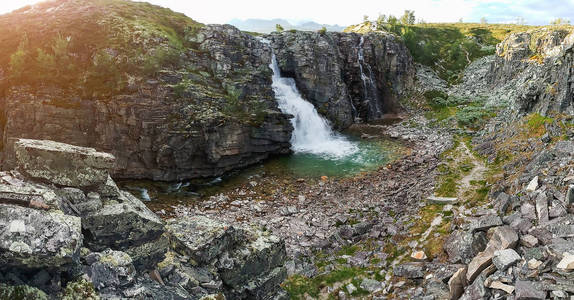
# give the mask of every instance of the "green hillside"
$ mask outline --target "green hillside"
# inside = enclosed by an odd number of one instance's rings
[[[93,96],[103,95],[120,91],[126,87],[129,81],[133,83],[152,76],[163,67],[176,66],[184,49],[194,47],[187,42],[185,37],[193,34],[203,25],[179,13],[146,3],[117,0],[57,0],[24,7],[10,14],[0,15],[0,53],[7,54],[0,56],[0,80],[0,90],[5,90],[8,86],[25,84],[34,86],[45,85],[81,89],[84,95]]]

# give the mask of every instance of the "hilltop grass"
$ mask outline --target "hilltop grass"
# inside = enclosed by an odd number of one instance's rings
[[[146,3],[115,0],[96,0],[92,1],[70,0],[58,0],[25,7],[12,13],[0,16],[0,35],[4,39],[0,46],[0,52],[8,54],[0,57],[0,67],[4,72],[6,80],[0,81],[0,93],[5,93],[10,86],[25,85],[36,87],[45,85],[78,90],[84,95],[100,97],[120,92],[127,87],[128,82],[136,79],[154,77],[159,70],[166,67],[177,68],[182,54],[186,49],[193,49],[195,45],[187,41],[203,26],[182,14]]]

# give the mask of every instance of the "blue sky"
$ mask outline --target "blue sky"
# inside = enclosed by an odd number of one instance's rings
[[[400,15],[405,9],[414,10],[417,18],[430,22],[456,22],[461,18],[467,22],[478,22],[483,16],[491,23],[507,23],[515,21],[518,17],[523,18],[527,24],[540,25],[547,24],[553,19],[560,17],[574,21],[574,0],[521,0],[517,1],[505,0],[378,0],[282,0],[276,1],[258,0],[150,0],[148,2],[167,7],[183,13],[203,23],[226,23],[232,19],[261,18],[265,19],[282,18],[294,21],[305,21],[312,20],[321,23],[349,25],[361,22],[364,15],[368,15],[371,19],[375,19],[379,13],[386,14]],[[0,0],[0,13],[5,13],[28,4],[39,2],[39,0]]]

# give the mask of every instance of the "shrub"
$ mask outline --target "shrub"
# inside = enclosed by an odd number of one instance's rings
[[[489,109],[483,107],[477,106],[468,106],[461,109],[456,112],[456,119],[459,125],[471,128],[477,128],[483,125],[486,119],[493,116],[493,112]]]
[[[325,26],[323,26],[318,32],[322,35],[326,34],[327,30]]]

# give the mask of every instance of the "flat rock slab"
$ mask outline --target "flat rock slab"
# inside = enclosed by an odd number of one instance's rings
[[[49,212],[16,206],[0,204],[0,266],[8,266],[34,268],[40,268],[59,267],[72,262],[78,259],[79,250],[82,245],[81,219],[75,216],[65,215],[60,212]]]
[[[45,140],[20,139],[15,142],[14,147],[18,166],[24,175],[33,178],[64,186],[80,187],[95,186],[105,184],[108,178],[108,170],[114,167],[115,157],[109,153],[99,152],[92,148],[81,147]]]
[[[484,231],[490,228],[503,225],[502,219],[497,215],[491,214],[493,215],[486,215],[478,218],[471,221],[470,227],[470,231],[473,232],[480,231]]]
[[[232,226],[201,216],[194,216],[167,220],[166,228],[170,237],[170,242],[173,249],[180,254],[189,256],[198,263],[208,263],[225,251],[232,248],[243,236],[242,232]]]
[[[454,204],[458,202],[458,198],[450,197],[443,197],[431,196],[427,198],[427,202],[435,204]]]

